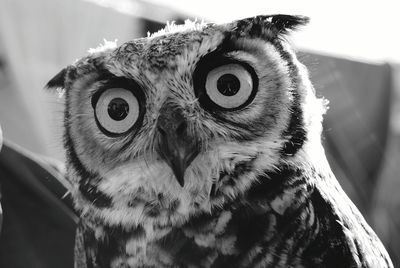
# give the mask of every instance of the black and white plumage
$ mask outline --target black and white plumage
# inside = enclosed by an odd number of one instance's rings
[[[320,140],[322,116],[325,111],[323,101],[316,98],[306,68],[298,61],[285,36],[289,31],[307,23],[308,19],[300,16],[274,15],[244,19],[221,25],[188,22],[184,25],[169,25],[166,29],[146,38],[137,39],[117,47],[114,43],[107,43],[59,73],[47,85],[51,88],[65,88],[65,142],[68,177],[73,186],[71,192],[82,219],[76,234],[75,268],[105,267],[392,267],[391,261],[382,244],[338,184],[328,165]]]

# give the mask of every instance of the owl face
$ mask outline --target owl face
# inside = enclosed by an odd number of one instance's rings
[[[65,144],[68,162],[68,175],[73,186],[72,193],[77,207],[84,214],[112,225],[135,226],[149,222],[165,225],[182,223],[192,215],[221,207],[236,196],[244,193],[256,180],[257,176],[275,168],[285,156],[293,155],[307,139],[305,128],[307,117],[301,105],[306,100],[311,88],[303,70],[283,36],[290,30],[307,22],[307,18],[281,15],[256,17],[221,25],[189,23],[183,26],[172,26],[147,38],[138,39],[118,46],[109,43],[93,51],[89,55],[63,70],[49,82],[48,87],[63,87],[66,93],[65,120]]]

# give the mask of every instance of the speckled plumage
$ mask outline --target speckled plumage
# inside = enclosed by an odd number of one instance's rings
[[[172,26],[146,38],[137,39],[118,46],[112,42],[91,51],[89,55],[64,69],[48,83],[48,87],[61,87],[65,89],[65,147],[67,151],[68,178],[73,186],[71,193],[81,217],[76,237],[75,268],[103,267],[393,267],[382,244],[338,184],[327,163],[320,140],[322,115],[325,111],[323,101],[316,98],[305,67],[299,62],[284,35],[307,22],[307,17],[276,15],[250,18],[221,25],[187,22],[185,26]],[[122,88],[131,92],[138,104],[137,117],[129,128],[118,125],[125,132],[116,134],[101,122],[98,102],[110,88]],[[246,98],[232,109],[229,102],[218,102],[209,91],[208,81],[211,71],[228,64],[241,75],[240,90],[245,82],[252,86]],[[228,88],[235,85],[230,77]]]

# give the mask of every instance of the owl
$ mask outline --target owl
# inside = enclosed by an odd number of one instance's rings
[[[291,31],[309,22],[305,16],[269,15],[243,19],[224,24],[201,23],[188,21],[183,25],[168,24],[166,28],[145,38],[136,39],[118,46],[113,42],[107,42],[60,72],[47,84],[47,88],[61,88],[65,94],[64,142],[67,162],[67,176],[72,186],[70,192],[80,219],[76,234],[75,268],[171,267],[393,267],[385,248],[339,185],[327,162],[321,142],[321,122],[325,109],[324,100],[317,98],[305,67],[298,60],[286,37]]]

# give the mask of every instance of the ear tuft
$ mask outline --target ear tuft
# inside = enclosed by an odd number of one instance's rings
[[[278,33],[285,34],[290,30],[296,30],[298,27],[306,25],[309,21],[309,18],[305,16],[301,16],[299,15],[295,16],[289,15],[278,14],[276,15],[272,15],[271,18],[271,24],[275,27],[278,32]]]
[[[67,67],[63,69],[58,73],[47,83],[45,87],[49,89],[64,88],[65,86],[65,82],[68,69],[68,67]]]
[[[234,33],[238,36],[245,36],[256,37],[268,40],[273,40],[278,37],[278,38],[285,35],[290,31],[297,29],[298,27],[306,24],[309,22],[309,18],[304,16],[297,16],[278,14],[276,15],[262,15],[254,17],[244,19],[236,21],[235,27],[233,29]]]

